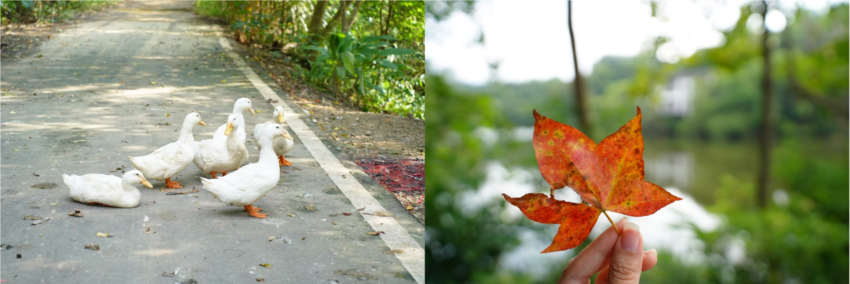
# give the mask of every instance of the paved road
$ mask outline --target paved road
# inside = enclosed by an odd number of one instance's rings
[[[385,223],[400,224],[417,247],[423,247],[423,226],[401,208],[396,200],[343,160],[354,176],[347,181],[361,180],[369,194],[351,199],[351,186],[329,176],[327,157],[314,158],[319,141],[307,148],[297,133],[312,134],[309,129],[290,130],[298,144],[287,158],[295,165],[282,168],[281,184],[256,204],[269,214],[266,220],[248,217],[242,208],[221,203],[200,187],[200,172],[193,164],[173,179],[184,184],[184,190],[201,189],[197,194],[169,195],[160,191],[164,183],[152,181],[155,189],[141,187],[142,205],[131,210],[82,205],[71,200],[60,174],[102,173],[116,175],[133,167],[126,157],[142,155],[176,139],[184,115],[197,110],[208,125],[195,127],[194,139],[207,139],[224,122],[236,98],[251,97],[258,115],[245,114],[248,127],[250,162],[256,162],[258,153],[250,135],[254,125],[271,119],[272,105],[265,102],[268,92],[262,94],[222,46],[219,28],[191,14],[191,2],[149,3],[128,2],[53,37],[35,55],[17,62],[3,62],[0,140],[2,243],[0,277],[8,283],[252,283],[261,277],[268,283],[416,283],[420,275],[412,275],[401,260],[410,252],[390,250],[388,237],[367,235]],[[364,215],[354,205],[374,199],[395,217]],[[288,118],[302,112],[275,86],[271,90],[293,109]],[[37,226],[23,216],[34,215],[53,219]],[[85,217],[78,218],[67,216],[75,209],[81,209]],[[84,249],[87,244],[99,244],[100,251]],[[113,238],[96,237],[97,232],[109,233]],[[316,127],[306,119],[306,127]],[[143,233],[149,228],[156,234]]]

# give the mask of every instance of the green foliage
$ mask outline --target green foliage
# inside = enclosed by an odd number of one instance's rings
[[[196,13],[223,19],[228,23],[236,39],[252,48],[280,50],[296,64],[292,73],[315,87],[332,93],[366,111],[380,112],[385,111],[424,119],[425,114],[424,71],[424,1],[366,1],[350,2],[340,19],[334,18],[342,6],[340,2],[331,2],[323,15],[322,27],[309,32],[307,24],[314,12],[314,3],[309,1],[197,1]]]
[[[72,1],[54,1],[32,0],[25,0],[23,1],[0,1],[0,15],[3,25],[11,23],[31,23],[35,22],[42,23],[50,23],[67,20],[73,18],[77,13],[101,9],[119,3],[115,0]]]
[[[485,208],[471,212],[465,212],[454,203],[463,191],[476,187],[486,174],[484,170],[487,157],[492,155],[480,140],[473,133],[474,128],[503,126],[504,122],[493,108],[491,98],[480,93],[457,93],[439,77],[429,76],[427,80],[428,104],[442,106],[438,108],[431,108],[426,121],[426,151],[427,155],[426,172],[426,225],[426,278],[429,283],[492,283],[473,279],[491,279],[497,276],[496,265],[501,252],[519,244],[514,235],[515,228],[500,221],[496,211]],[[502,203],[497,208],[504,208]]]
[[[424,119],[424,97],[416,94],[415,88],[419,82],[414,81],[410,82],[403,80],[406,76],[403,70],[409,70],[401,58],[406,55],[412,54],[415,50],[389,47],[395,39],[390,36],[367,36],[360,39],[339,33],[330,35],[327,46],[322,47],[310,45],[302,46],[301,49],[316,51],[318,55],[312,63],[309,71],[305,71],[305,77],[315,84],[328,84],[331,80],[335,90],[344,92],[353,90],[355,103],[371,111],[385,110],[403,114],[412,113]],[[383,82],[394,82],[395,86]],[[341,89],[339,81],[344,83]]]

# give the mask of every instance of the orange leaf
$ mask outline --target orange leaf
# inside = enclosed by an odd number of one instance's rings
[[[641,113],[638,107],[636,116],[617,131],[597,144],[577,129],[550,119],[534,111],[535,125],[533,144],[541,173],[550,186],[550,198],[540,193],[536,200],[544,198],[552,199],[548,201],[537,201],[539,206],[554,207],[544,210],[527,210],[505,196],[508,201],[521,209],[529,219],[539,222],[552,224],[557,223],[562,225],[552,245],[543,252],[559,251],[575,247],[587,237],[588,227],[592,227],[600,212],[610,211],[632,216],[647,216],[673,202],[682,199],[672,195],[661,187],[644,180],[643,141],[641,130]],[[568,186],[577,192],[586,205],[570,203],[554,200],[554,190]],[[574,217],[576,209],[565,210],[559,209],[577,206],[597,209],[594,218],[587,219]],[[555,215],[544,218],[538,215],[542,212]],[[575,236],[581,236],[581,240],[564,239]],[[557,219],[561,221],[557,222],[544,222]]]
[[[553,243],[542,252],[543,253],[559,251],[568,249],[578,246],[586,239],[594,225],[600,213],[600,211],[586,205],[562,201],[551,198],[541,193],[529,193],[520,198],[512,198],[504,194],[503,195],[506,200],[518,208],[530,219],[540,223],[561,225],[558,232],[554,238]]]

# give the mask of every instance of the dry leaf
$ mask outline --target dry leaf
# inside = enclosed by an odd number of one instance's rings
[[[157,232],[153,230],[152,230],[149,226],[143,233],[148,234],[154,234]]]
[[[342,215],[349,216],[353,214],[346,212],[345,212],[341,214],[344,214]]]
[[[221,79],[221,83],[226,83],[226,79],[223,79],[222,81]]]
[[[96,235],[96,236],[101,237],[113,237],[108,234],[109,233],[104,233],[98,232]]]
[[[291,214],[286,214],[290,217],[295,217],[295,215],[290,213]]]
[[[25,220],[40,220],[43,218],[39,216],[26,215],[22,218]]]
[[[373,215],[383,217],[393,217],[394,215],[382,210],[377,211],[373,212]]]
[[[80,210],[76,210],[75,208],[75,212],[72,213],[68,213],[69,216],[78,217],[84,217],[84,216],[81,212]]]
[[[266,263],[262,264],[259,264],[259,265],[267,268],[271,268],[272,266],[270,264]]]
[[[382,231],[379,231],[375,232],[368,232],[366,233],[370,235],[374,235],[376,236],[381,234],[385,234],[386,233]]]
[[[89,249],[99,251],[100,249],[99,245],[95,244],[87,244],[89,245],[85,245],[85,249]]]
[[[409,205],[405,208],[408,210],[411,210],[415,208]]]

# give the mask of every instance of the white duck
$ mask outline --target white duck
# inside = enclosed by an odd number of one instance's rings
[[[237,118],[237,115],[231,114],[228,118],[223,136],[205,140],[198,142],[199,147],[195,150],[194,159],[195,165],[205,173],[211,174],[213,178],[216,178],[215,172],[218,172],[225,176],[227,172],[235,170],[243,164],[239,163],[248,156],[248,152],[243,141],[238,138],[236,133],[244,128]]]
[[[271,147],[267,147],[260,151],[259,161],[245,166],[240,169],[233,172],[229,175],[216,179],[211,179],[201,178],[204,188],[211,192],[220,201],[234,205],[242,205],[244,209],[248,212],[250,216],[258,218],[265,218],[266,214],[258,213],[263,209],[251,205],[262,197],[276,186],[280,178],[279,166],[275,164],[276,160],[274,152]],[[270,124],[263,129],[261,139],[265,145],[271,144],[275,136],[291,138],[281,125],[277,124]]]
[[[63,179],[73,200],[91,205],[98,205],[128,208],[137,207],[140,203],[140,191],[134,186],[137,184],[142,184],[152,189],[152,185],[148,182],[140,171],[136,170],[132,170],[125,173],[122,178],[109,175],[97,174],[88,174],[80,176],[63,174]]]
[[[252,104],[249,98],[241,98],[237,99],[234,105],[232,114],[236,115],[236,118],[241,125],[246,125],[244,119],[243,115],[243,111],[248,110],[252,114],[257,114],[252,107]],[[226,136],[224,133],[227,127],[227,124],[223,124],[217,128],[214,134],[214,138],[218,137],[222,137]],[[238,139],[239,137],[243,144],[246,140],[246,127],[243,127],[236,132]]]
[[[292,166],[291,162],[287,161],[283,155],[287,153],[293,149],[295,144],[294,139],[288,138],[275,137],[272,144],[275,153],[278,157],[279,165]],[[253,135],[255,139],[258,149],[262,150],[263,145],[261,141],[262,131],[267,125],[274,124],[274,122],[271,121],[256,125]],[[283,106],[276,106],[273,114],[273,118],[277,118],[280,124],[286,123],[283,115]]]
[[[165,180],[166,186],[170,188],[183,188],[180,183],[172,181],[170,178],[180,172],[191,163],[194,157],[194,140],[192,132],[195,125],[206,125],[202,120],[198,113],[193,112],[186,116],[183,123],[178,140],[161,147],[149,155],[136,157],[129,157],[132,164],[147,177],[160,181]]]

